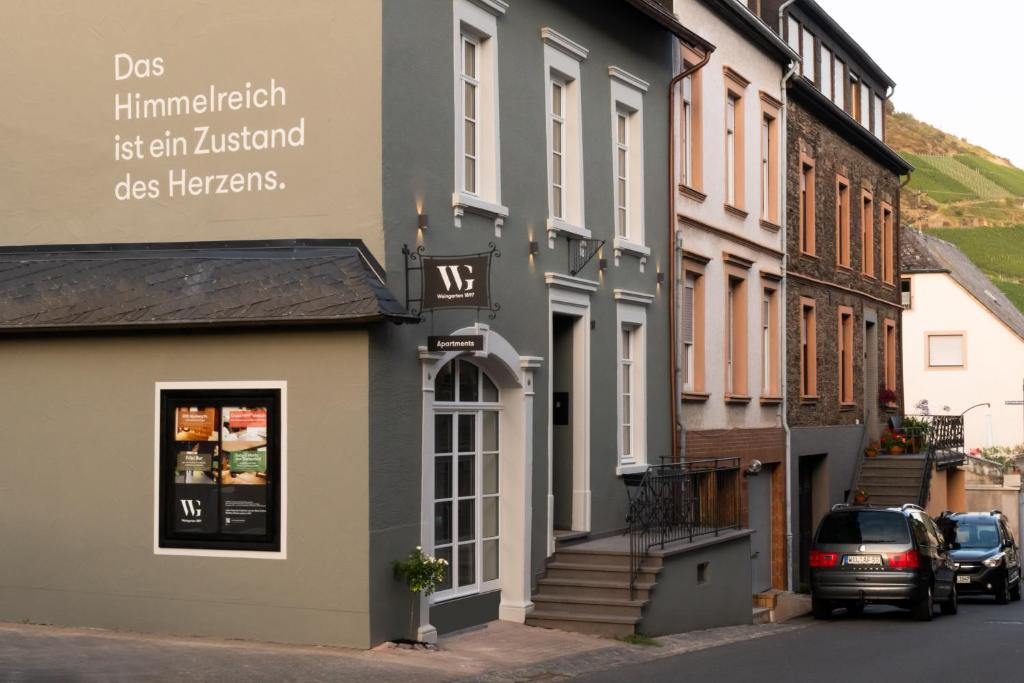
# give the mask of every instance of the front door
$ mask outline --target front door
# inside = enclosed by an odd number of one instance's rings
[[[880,436],[880,430],[878,408],[878,400],[879,380],[878,371],[879,349],[877,327],[874,321],[865,321],[865,328],[864,387],[865,423],[869,442],[876,442]]]
[[[751,537],[751,564],[752,592],[757,593],[772,589],[771,564],[771,537],[772,533],[771,514],[771,500],[772,486],[770,469],[766,468],[759,474],[747,477],[749,527],[755,532]]]
[[[553,512],[553,523],[555,531],[567,531],[575,528],[573,524],[574,458],[573,409],[574,349],[573,332],[577,319],[569,316],[554,315],[552,321],[552,384],[551,389],[552,413],[552,491],[554,499]]]

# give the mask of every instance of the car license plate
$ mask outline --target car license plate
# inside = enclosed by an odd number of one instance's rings
[[[882,564],[880,555],[847,555],[844,562],[848,565],[868,566],[873,565],[880,565]]]
[[[968,575],[957,575],[956,579],[957,583],[970,583],[972,578]]]

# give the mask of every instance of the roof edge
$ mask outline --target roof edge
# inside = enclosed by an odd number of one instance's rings
[[[863,47],[830,15],[814,0],[803,0],[799,3],[811,12],[818,20],[822,22],[829,31],[839,38],[840,42],[861,61],[863,65],[867,67],[888,86],[894,88],[896,83],[877,63]]]
[[[744,35],[769,56],[775,58],[781,63],[787,65],[792,62],[800,60],[800,56],[774,31],[744,5],[734,0],[700,0],[701,2],[738,32]]]
[[[715,51],[715,45],[711,43],[681,23],[672,12],[651,0],[624,0],[629,4],[671,32],[685,42],[708,53]]]

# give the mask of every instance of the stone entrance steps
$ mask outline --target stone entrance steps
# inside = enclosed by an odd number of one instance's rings
[[[882,506],[898,506],[908,503],[918,504],[922,482],[925,475],[925,460],[923,456],[902,455],[898,456],[879,456],[863,459],[857,485],[868,492],[868,504]]]
[[[534,610],[527,616],[526,623],[530,625],[620,638],[636,633],[636,626],[642,619],[643,608],[648,602],[662,568],[662,559],[658,557],[646,557],[638,577],[634,594],[630,595],[630,559],[628,550],[595,549],[580,545],[560,547],[548,561],[546,576],[538,581],[537,593],[533,596]]]

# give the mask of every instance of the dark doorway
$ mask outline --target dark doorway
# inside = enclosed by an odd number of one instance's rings
[[[552,413],[552,474],[553,520],[554,530],[571,530],[573,518],[573,416],[572,412],[573,368],[573,331],[578,318],[555,314],[552,319],[552,385],[551,389]]]
[[[766,467],[759,474],[746,477],[748,497],[748,525],[754,532],[751,537],[751,567],[752,593],[758,593],[772,589],[772,474],[771,469]]]
[[[798,474],[798,496],[799,582],[802,590],[809,590],[809,556],[817,523],[824,514],[823,507],[828,505],[827,476],[825,465],[825,454],[799,457]]]

